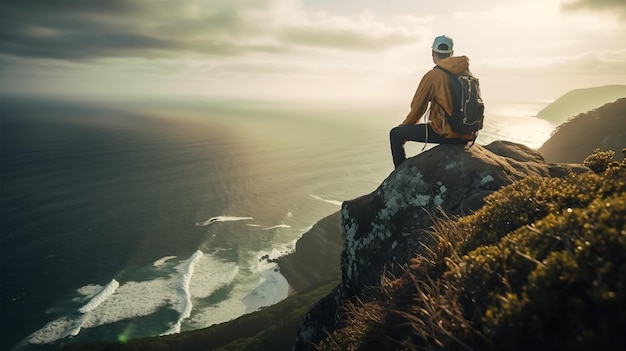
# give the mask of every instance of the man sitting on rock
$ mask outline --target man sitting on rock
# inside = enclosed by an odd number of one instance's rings
[[[448,74],[441,69],[433,68],[422,77],[411,103],[411,109],[404,121],[390,131],[390,141],[393,160],[396,169],[406,158],[404,144],[408,141],[436,143],[464,144],[475,138],[474,134],[462,134],[452,131],[445,117],[446,113],[450,115],[453,109],[452,99]],[[432,57],[435,64],[447,70],[453,74],[460,74],[469,71],[469,59],[465,56],[453,57],[453,41],[450,37],[443,35],[435,38],[432,48]],[[424,123],[419,123],[427,109],[430,102],[430,107]]]

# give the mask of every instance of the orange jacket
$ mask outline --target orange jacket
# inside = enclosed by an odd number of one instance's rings
[[[422,117],[427,110],[430,101],[430,110],[428,118],[428,122],[435,132],[446,138],[457,138],[467,140],[475,139],[473,134],[462,134],[452,131],[445,117],[446,114],[451,115],[453,108],[452,98],[450,90],[449,77],[445,72],[437,68],[433,68],[424,75],[420,82],[410,105],[411,109],[409,113],[401,125],[410,125],[419,123]],[[455,75],[469,71],[469,59],[465,56],[459,56],[457,57],[449,57],[439,61],[438,65],[444,68]]]

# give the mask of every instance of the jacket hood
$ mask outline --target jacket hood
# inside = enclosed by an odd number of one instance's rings
[[[468,57],[464,56],[451,56],[440,60],[437,64],[441,67],[445,69],[454,74],[460,74],[465,72],[469,70],[469,61]]]

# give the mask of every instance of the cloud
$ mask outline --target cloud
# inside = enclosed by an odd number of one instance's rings
[[[576,11],[585,10],[597,12],[611,12],[618,15],[622,21],[626,21],[626,1],[622,0],[572,0],[563,4],[562,8],[567,11]]]
[[[187,55],[214,56],[240,56],[257,53],[288,53],[322,49],[357,51],[383,50],[407,44],[415,40],[416,34],[400,27],[393,28],[378,21],[372,16],[362,16],[356,20],[351,18],[307,13],[298,9],[294,0],[190,0],[180,1],[158,0],[117,0],[95,1],[49,0],[1,0],[0,5],[0,54],[20,57],[62,59],[76,61],[116,57],[166,58]]]
[[[522,60],[512,58],[508,59],[488,59],[475,63],[475,67],[480,71],[488,71],[491,75],[498,76],[509,74],[525,76],[532,75],[556,77],[562,77],[568,75],[572,75],[583,76],[587,75],[608,76],[624,76],[626,71],[626,49],[619,49],[617,50],[599,50],[589,51],[574,55],[564,56],[552,56],[532,58],[526,58]]]
[[[598,74],[613,75],[623,75],[626,70],[626,49],[619,50],[612,50],[587,52],[572,58],[569,60],[564,62],[561,68],[564,71],[568,73]]]

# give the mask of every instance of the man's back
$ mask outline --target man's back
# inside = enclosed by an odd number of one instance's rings
[[[429,123],[438,134],[448,138],[462,138],[470,141],[471,136],[458,134],[451,130],[449,126],[445,124],[445,114],[451,115],[453,111],[453,105],[450,90],[450,84],[448,75],[443,71],[439,69],[433,68],[424,75],[414,95],[411,105],[411,110],[407,117],[402,123],[402,125],[410,125],[418,123],[421,117],[427,111],[429,102],[430,104]],[[460,74],[469,71],[469,59],[465,56],[450,56],[437,62],[438,65],[454,74]]]

